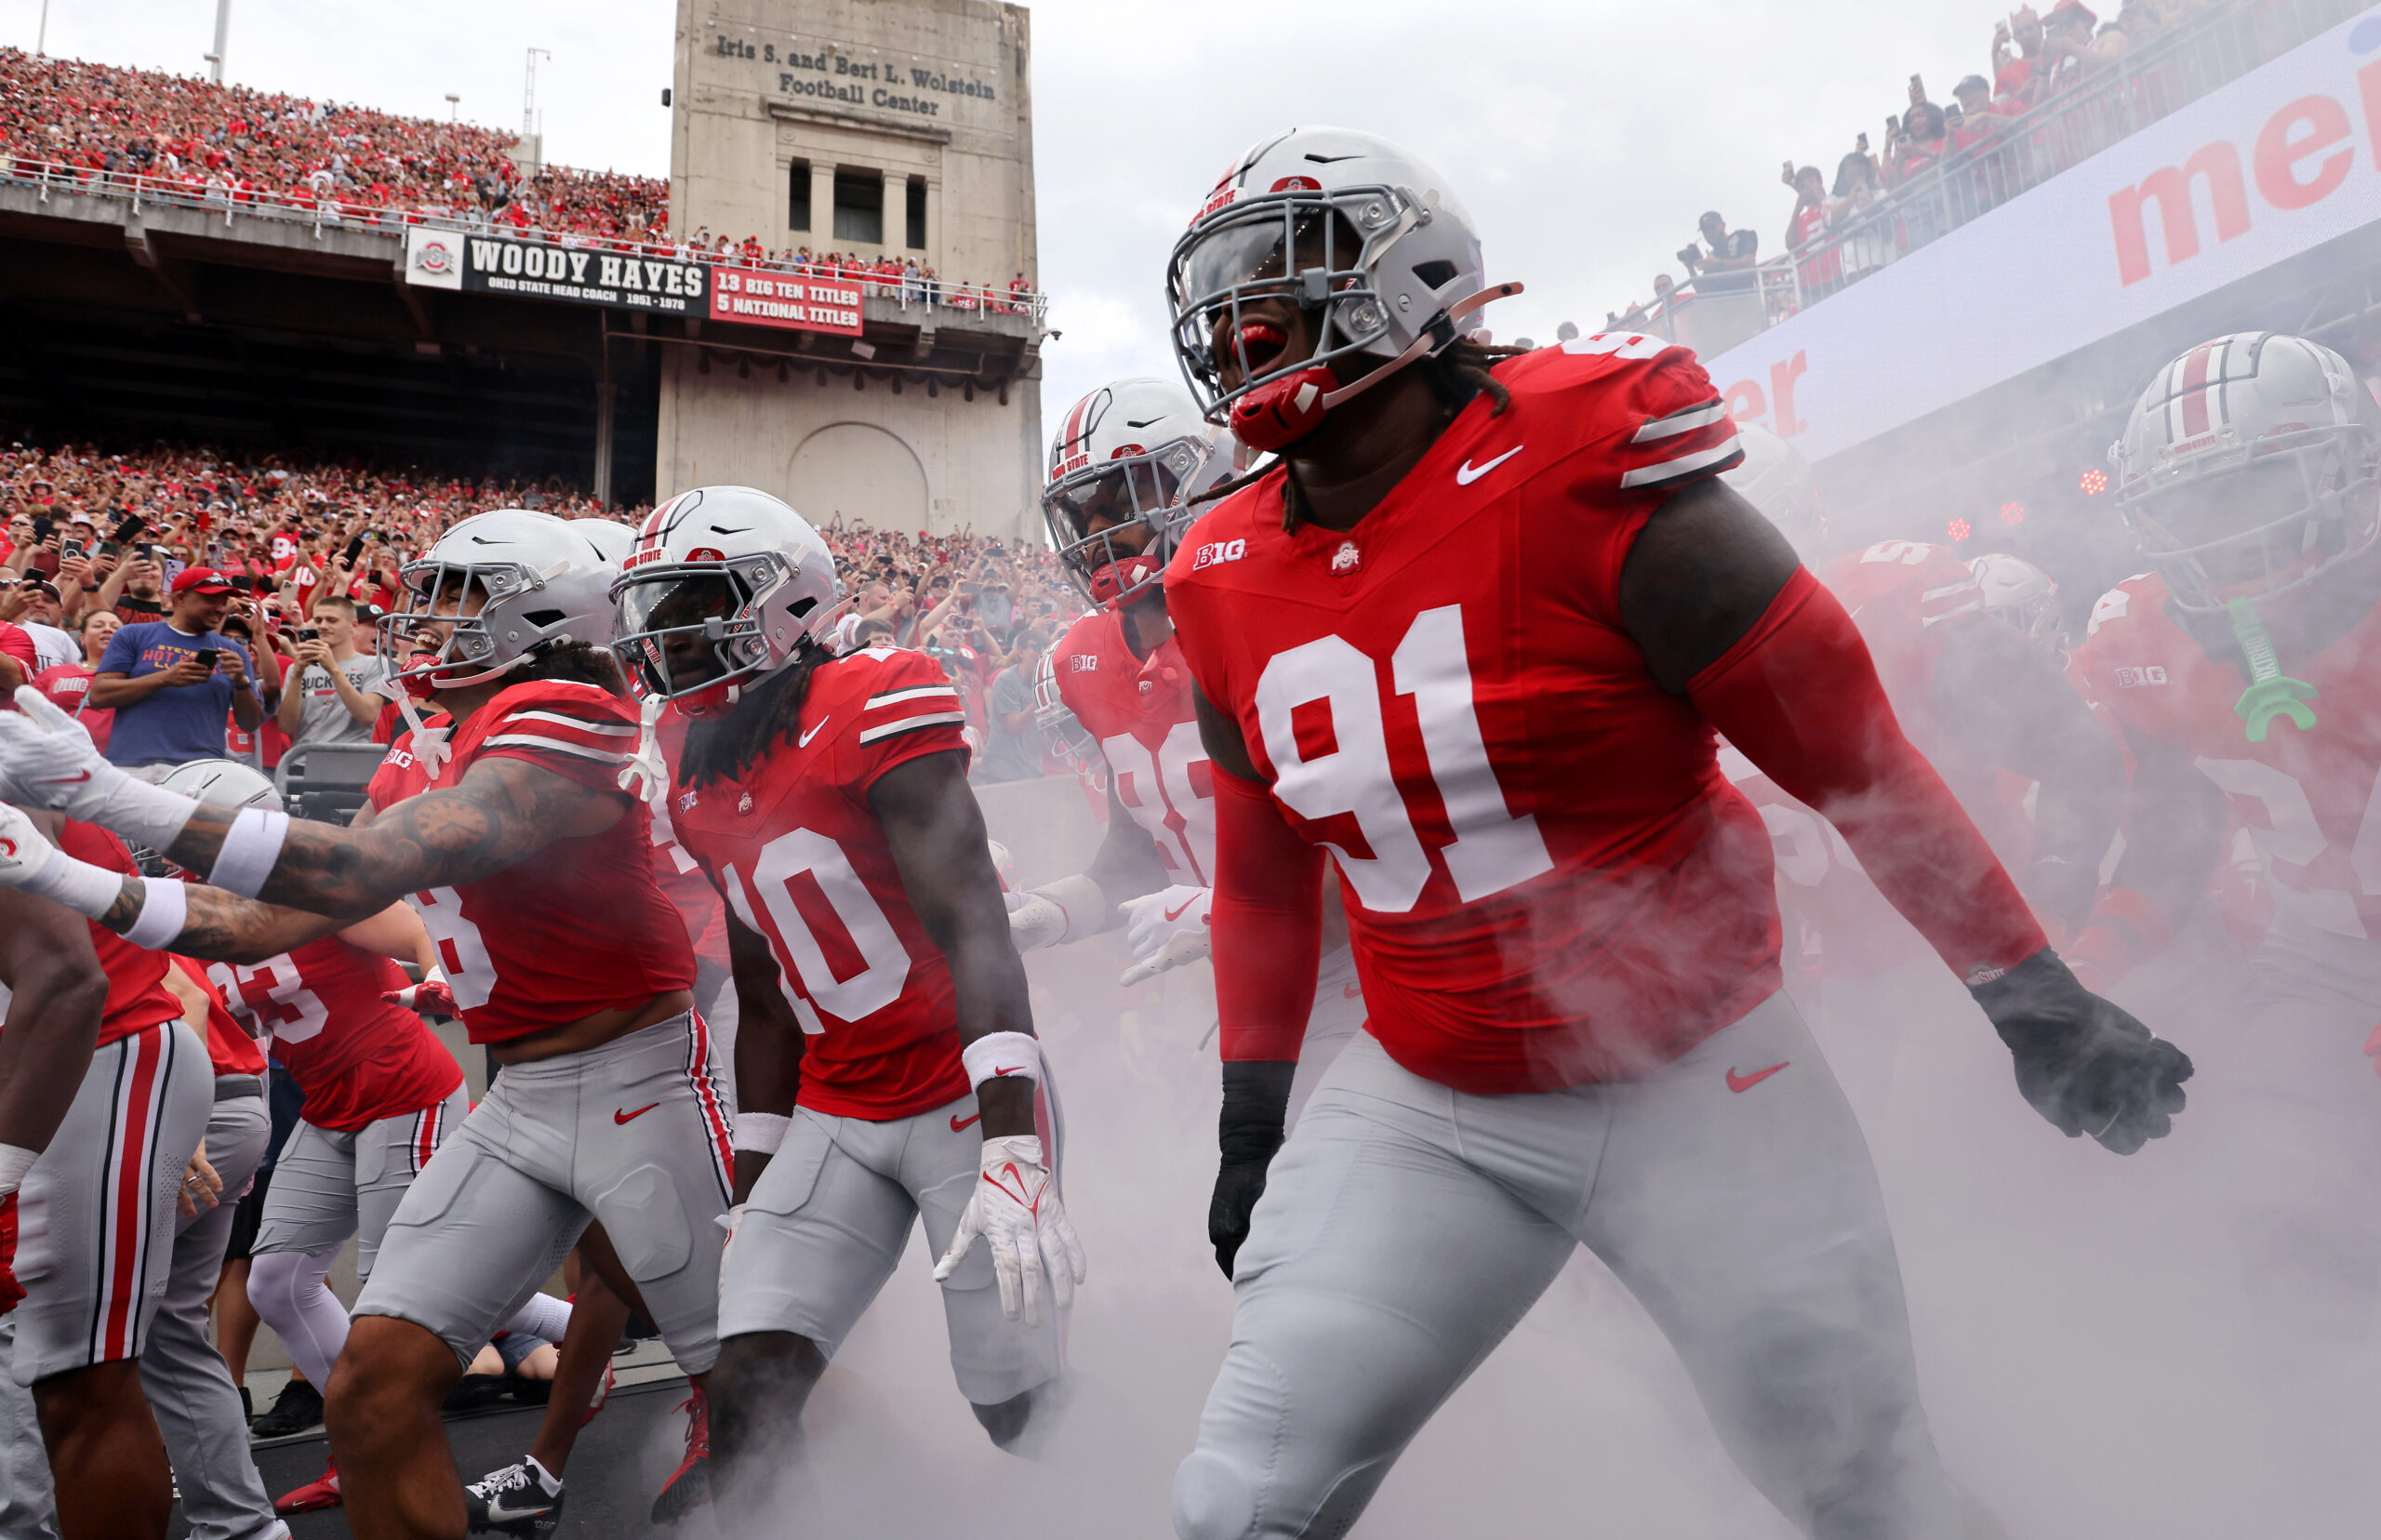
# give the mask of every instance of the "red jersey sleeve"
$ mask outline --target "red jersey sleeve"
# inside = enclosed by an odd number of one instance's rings
[[[472,755],[473,762],[496,757],[522,759],[593,790],[618,792],[617,774],[634,751],[640,730],[635,714],[626,703],[594,685],[568,685],[556,688],[551,684],[502,697],[492,706],[501,713],[489,724]]]
[[[213,1072],[217,1077],[231,1075],[264,1075],[267,1064],[261,1047],[228,1009],[223,994],[206,974],[204,964],[180,954],[167,954],[171,964],[204,993],[207,1002],[206,1038]]]
[[[933,659],[921,653],[885,648],[859,699],[858,716],[845,731],[853,752],[846,757],[848,784],[862,791],[896,765],[932,753],[951,750],[967,753],[962,732],[967,718],[958,688]]]
[[[37,656],[30,634],[20,627],[9,622],[0,622],[0,653],[17,662],[22,670],[22,682],[31,682],[38,670]],[[0,696],[0,709],[16,710],[13,699]]]

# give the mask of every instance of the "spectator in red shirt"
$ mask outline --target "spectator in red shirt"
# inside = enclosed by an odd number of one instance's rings
[[[0,621],[0,705],[14,710],[13,694],[16,689],[33,679],[39,668],[32,637],[20,627],[11,622]]]

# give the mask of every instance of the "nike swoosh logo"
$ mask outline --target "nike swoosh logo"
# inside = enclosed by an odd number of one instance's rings
[[[1784,1061],[1748,1076],[1741,1076],[1731,1068],[1726,1072],[1726,1082],[1730,1091],[1734,1093],[1742,1093],[1787,1068],[1791,1061]]]
[[[71,777],[47,778],[33,782],[38,785],[72,785],[84,783],[91,779],[91,773],[86,768]]]
[[[750,526],[743,526],[733,528],[715,525],[711,526],[712,533],[722,535],[732,535],[749,532]]]
[[[1515,447],[1475,468],[1466,459],[1459,467],[1455,476],[1459,486],[1468,486],[1522,451],[1523,445]]]
[[[1003,1077],[1015,1072],[1020,1067],[999,1068],[994,1070],[995,1078]]]
[[[964,1119],[953,1114],[950,1119],[951,1129],[955,1133],[963,1132],[980,1119],[980,1112]]]
[[[1199,900],[1195,897],[1186,901],[1179,907],[1163,911],[1164,922],[1171,923],[1176,921]]]
[[[632,1112],[616,1109],[615,1116],[616,1125],[625,1125],[660,1104],[657,1102],[649,1104]]]
[[[797,741],[797,748],[806,748],[807,745],[826,724],[827,719],[823,718],[820,722],[806,732],[800,735]]]
[[[1355,1000],[1361,998],[1361,986],[1344,986],[1342,990],[1343,998],[1349,1000]]]

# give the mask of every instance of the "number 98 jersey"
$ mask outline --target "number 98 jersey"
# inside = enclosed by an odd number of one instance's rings
[[[1498,365],[1510,406],[1476,397],[1390,494],[1348,534],[1307,524],[1284,531],[1279,472],[1228,498],[1187,533],[1165,578],[1169,606],[1200,690],[1237,723],[1285,821],[1336,856],[1374,1036],[1408,1069],[1461,1091],[1497,1095],[1587,1083],[1671,1059],[1779,988],[1778,926],[1765,827],[1716,767],[1713,731],[1686,698],[1659,689],[1618,617],[1620,564],[1647,517],[1680,486],[1731,468],[1742,456],[1724,405],[1689,351],[1622,333],[1582,339]]]
[[[1169,885],[1213,885],[1215,826],[1212,772],[1194,718],[1190,672],[1176,640],[1170,637],[1145,660],[1135,657],[1124,637],[1123,614],[1099,610],[1074,622],[1054,651],[1053,672],[1063,703],[1098,741],[1117,801],[1151,839],[1165,868]]]
[[[957,689],[932,658],[906,650],[870,649],[820,664],[810,674],[795,737],[771,742],[741,777],[696,787],[675,775],[670,809],[678,840],[725,894],[737,919],[767,940],[779,970],[779,985],[806,1035],[797,1103],[822,1114],[880,1122],[927,1112],[972,1091],[961,1062],[954,992],[947,962],[913,911],[868,792],[879,777],[911,759],[944,751],[964,752],[964,712]]]

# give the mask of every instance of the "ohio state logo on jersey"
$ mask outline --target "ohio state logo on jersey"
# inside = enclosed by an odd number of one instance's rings
[[[1330,562],[1330,571],[1334,576],[1354,573],[1360,569],[1362,563],[1362,553],[1354,541],[1342,541]]]

